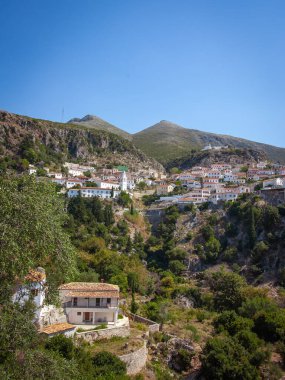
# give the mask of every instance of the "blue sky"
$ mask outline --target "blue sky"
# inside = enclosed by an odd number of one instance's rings
[[[172,121],[185,127],[237,136],[285,147],[285,0],[279,0],[70,0],[0,0],[0,109],[40,118],[61,121],[64,107],[64,122],[73,117],[82,117],[87,114],[94,114],[130,132],[136,132],[164,119]]]

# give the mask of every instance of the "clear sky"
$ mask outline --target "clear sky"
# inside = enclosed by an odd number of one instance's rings
[[[0,109],[40,118],[61,121],[64,107],[64,122],[73,117],[82,117],[87,114],[94,114],[130,132],[136,132],[164,119],[191,128],[237,136],[285,147],[285,0],[58,0],[0,0]]]

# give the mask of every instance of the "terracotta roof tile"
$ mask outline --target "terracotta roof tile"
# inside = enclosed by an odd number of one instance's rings
[[[106,283],[76,282],[71,282],[73,283],[62,284],[59,288],[59,290],[65,290],[86,291],[119,291],[119,287],[116,285]]]
[[[50,334],[56,333],[58,332],[62,332],[68,330],[77,328],[75,327],[77,326],[67,323],[56,323],[43,328],[41,331],[41,332],[49,335]]]
[[[119,298],[119,291],[89,291],[85,292],[77,291],[71,291],[66,294],[67,297],[73,297],[92,298]]]
[[[28,275],[25,276],[25,280],[29,282],[38,282],[42,281],[46,279],[46,274],[43,272],[36,270],[30,270],[28,274]]]

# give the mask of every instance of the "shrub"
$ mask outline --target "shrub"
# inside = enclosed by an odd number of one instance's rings
[[[95,354],[92,360],[93,363],[95,376],[101,376],[118,375],[122,375],[126,374],[126,364],[120,360],[117,356],[109,352],[106,351],[102,351],[96,354]]]
[[[231,379],[244,380],[256,380],[261,379],[256,369],[250,362],[248,353],[243,346],[231,338],[219,336],[208,340],[202,355],[202,372],[207,380],[227,380]]]
[[[219,271],[214,273],[210,275],[209,280],[211,289],[214,293],[214,305],[217,310],[235,310],[240,307],[244,299],[244,296],[242,291],[246,283],[242,277],[235,273],[227,272],[223,271]]]
[[[171,365],[179,372],[185,371],[191,368],[191,362],[193,355],[194,357],[194,352],[189,352],[188,350],[181,348],[174,353],[174,354],[171,359]]]
[[[50,351],[52,351],[56,352],[66,359],[71,360],[74,354],[74,345],[72,339],[67,337],[63,335],[59,335],[49,338],[44,347]]]
[[[214,321],[214,325],[217,332],[227,331],[230,335],[234,335],[238,333],[239,331],[244,330],[251,330],[254,324],[252,320],[247,318],[242,317],[236,314],[236,312],[232,311],[225,311],[218,316]]]

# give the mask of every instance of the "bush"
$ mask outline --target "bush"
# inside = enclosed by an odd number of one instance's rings
[[[252,320],[247,318],[242,317],[236,314],[236,312],[232,311],[225,311],[218,316],[214,321],[214,326],[217,332],[227,331],[230,335],[234,335],[243,330],[251,330],[254,324]]]
[[[103,376],[118,375],[122,375],[126,374],[126,364],[122,361],[115,355],[109,352],[105,351],[102,351],[96,354],[95,354],[92,360],[93,363],[95,376]]]
[[[171,359],[171,366],[179,372],[185,371],[190,369],[191,367],[191,362],[193,355],[194,357],[194,352],[189,352],[188,350],[181,348],[174,353],[174,354]]]
[[[66,359],[70,360],[73,358],[74,352],[74,345],[72,339],[67,337],[63,335],[59,335],[49,338],[45,345],[45,347],[47,350],[56,352]]]
[[[256,369],[250,362],[248,353],[243,346],[231,338],[219,336],[208,340],[202,355],[202,372],[207,380],[227,380],[231,379],[244,380],[258,380],[260,377]]]
[[[254,330],[258,336],[267,341],[271,342],[275,342],[279,340],[284,340],[285,336],[285,316],[283,311],[280,310],[276,311],[261,311],[256,314],[254,318]]]
[[[216,309],[220,311],[227,310],[237,310],[241,305],[244,299],[243,289],[246,284],[242,277],[235,273],[227,272],[223,271],[219,271],[211,274],[209,278],[210,286],[211,289],[214,293],[214,305]]]

